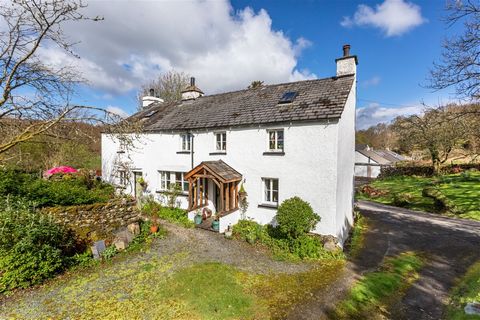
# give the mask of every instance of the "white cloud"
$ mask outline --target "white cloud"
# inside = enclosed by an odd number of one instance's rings
[[[373,76],[373,77],[363,81],[361,83],[362,86],[365,87],[377,86],[380,83],[381,79],[379,76]]]
[[[387,123],[399,116],[406,116],[414,114],[420,114],[423,110],[423,106],[419,105],[415,106],[387,107],[382,106],[377,103],[371,103],[365,107],[357,108],[356,113],[356,125],[357,129],[365,129],[371,126],[375,125],[379,123]]]
[[[307,70],[298,70],[297,59],[303,50],[312,44],[307,39],[301,38],[292,40],[281,31],[273,30],[271,18],[265,10],[255,12],[248,7],[239,11],[234,11],[228,0],[216,1],[194,1],[92,1],[86,9],[86,14],[92,16],[102,16],[106,19],[101,22],[83,22],[66,26],[65,30],[72,40],[80,41],[74,51],[82,58],[78,59],[65,55],[60,49],[48,48],[43,51],[43,58],[52,64],[75,65],[93,88],[101,89],[108,93],[124,93],[137,88],[143,83],[165,71],[173,69],[185,72],[196,77],[198,85],[206,94],[235,89],[245,88],[254,80],[261,80],[270,83],[282,82],[317,77]]]
[[[388,37],[401,35],[410,30],[426,22],[426,19],[422,17],[420,6],[403,0],[385,0],[384,2],[374,8],[366,5],[359,5],[353,17],[345,17],[340,24],[345,27],[362,26],[372,26],[382,29]]]
[[[115,114],[122,118],[127,118],[129,115],[129,113],[128,113],[122,109],[118,107],[114,106],[107,106],[106,110],[111,113]]]

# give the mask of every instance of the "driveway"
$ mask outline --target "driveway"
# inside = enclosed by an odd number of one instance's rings
[[[406,293],[403,299],[397,304],[392,307],[390,319],[413,319],[417,320],[428,319],[442,319],[444,307],[447,301],[449,291],[452,287],[456,278],[462,276],[470,265],[480,259],[480,222],[475,221],[443,217],[439,215],[393,207],[366,201],[361,201],[357,203],[362,214],[370,220],[370,227],[365,237],[364,249],[357,258],[349,262],[343,276],[327,288],[318,291],[311,300],[296,306],[289,315],[288,319],[296,320],[319,319],[328,319],[328,313],[348,292],[351,286],[366,272],[375,271],[386,256],[393,256],[406,251],[416,251],[424,253],[427,259],[427,263],[420,273],[420,278]]]
[[[366,201],[361,201],[357,203],[361,212],[373,222],[373,227],[367,235],[367,246],[357,263],[360,273],[369,264],[365,261],[371,254],[377,256],[380,251],[387,255],[395,255],[408,250],[423,252],[427,257],[427,264],[421,271],[419,280],[408,290],[405,296],[397,307],[396,313],[391,316],[395,319],[441,319],[443,310],[447,300],[449,291],[454,284],[455,279],[462,276],[470,265],[480,259],[480,221],[475,221],[443,217],[438,215],[393,207]]]

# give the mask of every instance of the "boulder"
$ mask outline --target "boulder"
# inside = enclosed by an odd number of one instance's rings
[[[473,302],[471,303],[467,303],[467,304],[464,309],[465,313],[465,314],[472,315],[480,315],[480,302]]]
[[[331,239],[329,239],[323,245],[325,250],[331,252],[338,250],[338,247],[335,241]]]
[[[132,223],[127,226],[127,230],[133,235],[135,236],[140,234],[140,226],[138,222],[133,222],[135,223]]]
[[[106,249],[105,241],[104,240],[100,240],[95,242],[91,248],[92,253],[94,258],[96,259],[100,259],[101,255]]]

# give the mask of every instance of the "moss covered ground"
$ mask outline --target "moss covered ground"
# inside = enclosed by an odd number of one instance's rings
[[[450,200],[454,203],[461,213],[456,215],[461,218],[480,220],[480,172],[471,172],[466,179],[464,174],[454,174],[437,177],[425,177],[409,176],[393,177],[375,180],[370,185],[385,193],[379,196],[373,196],[360,192],[357,193],[357,199],[374,201],[390,205],[394,205],[394,196],[401,194],[408,194],[411,199],[404,207],[411,209],[432,212],[438,212],[434,205],[433,199],[423,196],[422,192],[425,187],[432,186],[438,187],[441,192]]]
[[[447,319],[456,320],[469,320],[480,319],[480,315],[469,315],[465,314],[464,309],[467,303],[476,302],[480,302],[480,261],[471,266],[465,275],[456,285],[451,292],[449,305],[447,309]]]
[[[345,262],[340,260],[326,260],[310,265],[309,270],[296,273],[273,273],[261,274],[239,269],[232,265],[220,262],[197,262],[187,249],[174,254],[164,255],[148,252],[132,253],[121,255],[108,262],[72,273],[56,279],[30,291],[20,292],[0,303],[0,318],[27,319],[197,319],[283,319],[294,305],[311,297],[313,293],[337,279],[343,268]]]

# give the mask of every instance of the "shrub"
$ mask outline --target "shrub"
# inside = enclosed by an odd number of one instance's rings
[[[75,254],[75,240],[72,234],[39,213],[30,211],[26,208],[14,208],[7,205],[0,213],[0,292],[10,291],[15,288],[25,288],[31,285],[37,284],[63,270],[68,266],[69,258]]]
[[[318,237],[306,235],[302,235],[292,241],[291,246],[291,253],[298,257],[302,259],[308,259],[306,258],[314,259],[318,259],[324,254],[323,245]]]
[[[297,197],[293,197],[284,201],[279,207],[276,219],[277,219],[279,230],[288,237],[293,238],[297,238],[311,231],[320,220],[320,218],[313,210],[309,203]]]
[[[241,220],[236,224],[234,225],[232,231],[234,236],[250,243],[250,244],[254,244],[257,240],[261,240],[267,238],[261,233],[264,233],[264,227],[253,221],[249,220]]]
[[[186,211],[182,209],[178,208],[172,208],[163,206],[158,202],[153,199],[153,197],[147,197],[144,201],[142,208],[142,212],[147,215],[151,216],[156,214],[158,217],[173,223],[181,225],[181,226],[189,228],[194,227],[194,223],[188,219],[188,215]]]

